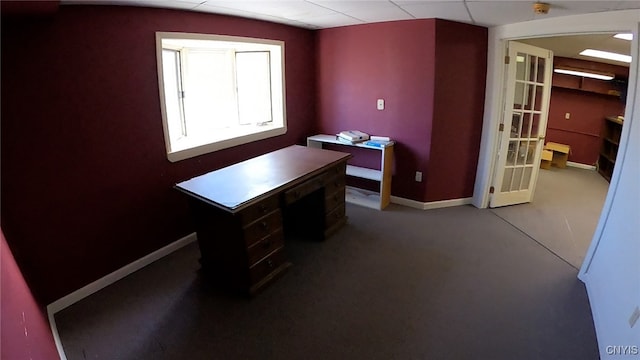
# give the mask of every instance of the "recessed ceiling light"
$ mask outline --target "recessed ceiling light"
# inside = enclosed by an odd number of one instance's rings
[[[631,33],[619,33],[613,36],[616,38],[617,38],[630,41],[633,39],[633,34]]]
[[[631,63],[632,57],[628,55],[626,55],[610,52],[598,50],[591,49],[587,49],[580,52],[580,56],[581,55],[612,60],[622,62]]]
[[[557,68],[553,71],[557,73],[579,76],[593,78],[603,80],[611,80],[615,77],[613,75],[603,74],[599,74],[583,71],[577,70],[573,70]]]

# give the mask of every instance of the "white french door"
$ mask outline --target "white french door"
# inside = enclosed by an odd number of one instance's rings
[[[505,98],[499,132],[499,147],[490,195],[490,208],[529,202],[532,200],[537,179],[546,130],[551,86],[551,77],[553,65],[553,56],[552,51],[520,43],[512,41],[508,42],[508,61],[505,86]]]

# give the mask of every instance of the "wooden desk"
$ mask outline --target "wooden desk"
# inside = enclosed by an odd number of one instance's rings
[[[212,276],[225,285],[249,294],[254,294],[272,281],[291,265],[287,260],[284,248],[284,235],[301,228],[308,237],[324,239],[345,224],[345,168],[351,154],[294,145],[205,174],[177,184],[175,188],[188,195],[189,204],[195,224],[203,268]]]

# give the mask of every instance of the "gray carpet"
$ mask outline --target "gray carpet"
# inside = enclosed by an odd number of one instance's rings
[[[467,206],[423,211],[392,205],[384,212],[348,205],[349,224],[324,243],[287,238],[287,253],[294,264],[286,274],[257,297],[249,300],[228,294],[211,287],[199,271],[197,245],[190,245],[75,304],[56,315],[57,325],[68,359],[444,359],[598,359],[597,343],[585,288],[577,278],[575,269],[490,211]]]
[[[530,203],[491,209],[496,214],[524,232],[578,269],[580,268],[595,231],[608,189],[609,183],[595,171],[569,167],[561,169],[555,167],[548,170],[541,169],[533,201]]]

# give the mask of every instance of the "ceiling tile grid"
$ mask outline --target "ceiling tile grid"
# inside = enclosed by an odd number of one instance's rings
[[[551,4],[549,14],[536,14],[533,9],[534,0],[347,0],[204,0],[61,0],[61,5],[111,5],[153,7],[186,10],[235,16],[272,22],[310,29],[320,29],[379,22],[415,19],[436,18],[489,27],[529,21],[551,17],[556,17],[608,11],[640,9],[640,1],[624,1],[542,0]],[[556,41],[539,46],[552,50],[560,56],[583,58],[575,53],[584,49],[577,49],[588,46],[606,50],[624,52],[616,48],[629,49],[629,43],[623,43],[608,36],[587,36],[583,39],[563,39],[566,45],[562,46]]]
[[[543,0],[550,4],[549,14],[540,15],[533,12],[533,0],[351,0],[347,1],[333,0],[158,0],[61,0],[62,5],[82,4],[87,5],[124,5],[168,8],[199,11],[245,17],[282,23],[312,29],[317,29],[375,22],[430,18],[438,18],[489,27],[534,20],[549,17],[565,16],[606,11],[640,9],[640,1],[599,1],[563,0],[553,1]]]

